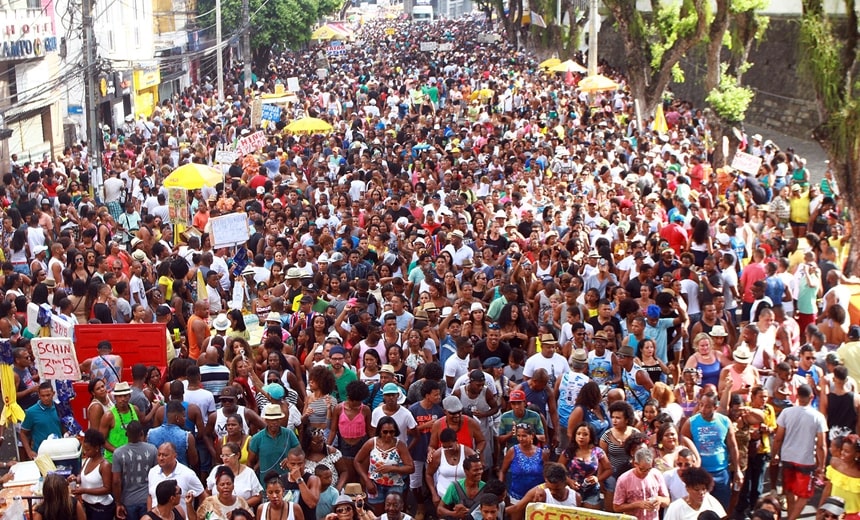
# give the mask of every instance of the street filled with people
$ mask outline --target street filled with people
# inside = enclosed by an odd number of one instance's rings
[[[18,430],[21,460],[36,459],[41,443],[76,431],[61,417],[64,397],[35,371],[26,305],[46,304],[72,324],[165,324],[167,368],[128,363],[109,340],[80,365],[88,384],[86,424],[80,424],[81,468],[70,476],[47,475],[34,520],[187,519],[326,520],[523,519],[528,505],[574,506],[631,515],[640,520],[718,518],[796,520],[811,506],[819,520],[860,520],[860,326],[850,324],[850,280],[842,274],[851,224],[832,173],[759,135],[743,135],[741,149],[762,161],[755,173],[712,164],[714,142],[701,108],[666,96],[665,131],[652,130],[652,117],[639,122],[624,77],[603,61],[598,70],[619,88],[587,93],[577,86],[583,75],[547,71],[533,54],[509,46],[481,16],[422,24],[390,19],[367,20],[340,54],[319,62],[328,44],[276,55],[245,92],[238,67],[228,70],[223,93],[209,80],[161,102],[151,115],[105,131],[100,154],[84,142],[40,163],[16,163],[1,186],[4,301],[0,302],[0,336],[25,416]],[[169,202],[163,179],[184,164],[219,167],[223,181],[187,190],[188,227]],[[253,121],[253,97],[284,91],[289,78],[298,78],[299,91],[266,126]],[[224,246],[213,241],[212,220],[239,213],[249,226],[247,243]],[[214,161],[260,130],[263,145],[223,166]],[[286,125],[307,116],[322,119],[332,128],[294,134]],[[446,43],[445,50],[422,50],[422,42]]]

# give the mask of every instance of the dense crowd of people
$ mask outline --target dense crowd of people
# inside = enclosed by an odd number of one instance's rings
[[[713,144],[703,112],[682,101],[666,101],[664,134],[639,126],[623,77],[600,65],[621,86],[608,92],[582,93],[576,76],[543,71],[534,57],[486,37],[493,29],[469,18],[418,25],[388,19],[365,23],[342,57],[330,57],[326,74],[310,73],[318,49],[275,56],[253,90],[270,93],[292,76],[300,80],[297,102],[283,107],[280,122],[266,126],[267,146],[224,167],[224,183],[188,191],[194,234],[175,229],[162,180],[183,163],[213,164],[215,154],[253,132],[250,101],[232,72],[223,99],[208,81],[160,103],[151,116],[105,132],[105,154],[95,157],[84,143],[51,162],[16,164],[1,186],[4,301],[0,302],[0,330],[26,416],[20,430],[22,458],[35,457],[42,442],[67,430],[57,415],[54,387],[34,374],[26,318],[27,303],[47,304],[71,323],[165,323],[168,367],[131,366],[132,381],[122,381],[122,354],[103,341],[97,356],[82,363],[91,396],[79,475],[46,477],[37,519],[217,519],[361,520],[523,518],[527,504],[574,505],[632,515],[640,520],[714,518],[796,519],[814,496],[820,520],[857,520],[860,510],[859,435],[860,326],[849,326],[849,290],[842,272],[850,223],[831,172],[814,182],[804,159],[759,135],[744,136],[743,149],[763,161],[755,174],[710,165]],[[213,248],[210,219],[237,212],[247,215],[250,239],[239,247]],[[284,130],[289,121],[308,115],[332,124],[332,132],[296,136]],[[421,52],[422,41],[450,41],[451,51]],[[104,183],[91,187],[91,166],[104,166]]]

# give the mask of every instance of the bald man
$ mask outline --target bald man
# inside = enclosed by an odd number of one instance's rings
[[[205,361],[200,365],[201,382],[202,386],[216,396],[228,385],[230,377],[230,371],[225,365],[221,363],[219,351],[215,346],[210,345],[205,349],[205,354],[198,359],[198,364],[201,360]]]
[[[191,359],[197,360],[206,347],[208,339],[210,335],[210,329],[206,321],[209,316],[208,301],[196,301],[193,307],[193,314],[188,320],[187,324],[188,346],[188,354]]]

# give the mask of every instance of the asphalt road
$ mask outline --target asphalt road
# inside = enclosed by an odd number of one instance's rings
[[[814,182],[818,182],[822,179],[827,166],[824,162],[828,159],[827,155],[817,142],[811,140],[804,140],[783,134],[777,131],[751,125],[745,125],[744,129],[748,135],[761,134],[764,140],[770,139],[782,150],[791,147],[803,158],[807,158],[807,167],[810,173],[810,179]]]

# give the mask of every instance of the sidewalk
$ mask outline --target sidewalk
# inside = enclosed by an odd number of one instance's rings
[[[751,125],[743,125],[747,135],[761,134],[764,140],[771,139],[782,151],[791,146],[800,157],[807,159],[807,167],[810,173],[810,180],[814,182],[819,182],[823,177],[826,166],[825,162],[828,158],[825,152],[818,143],[812,140],[803,140],[783,134],[777,131]]]

